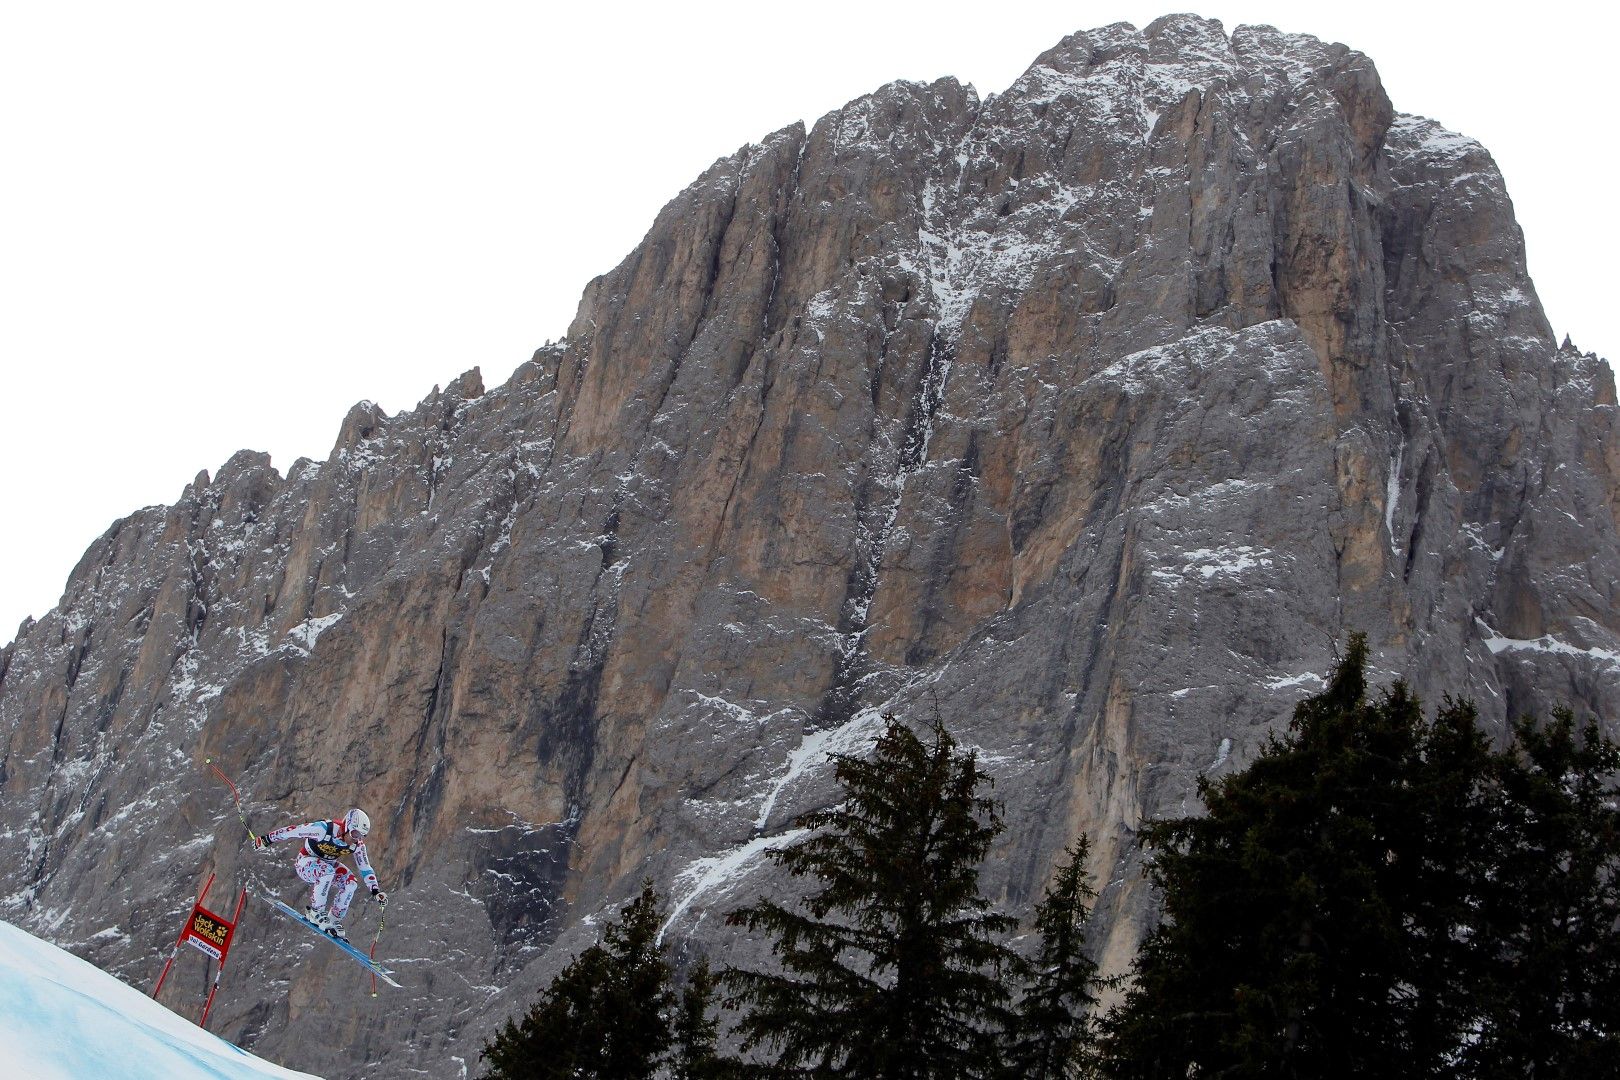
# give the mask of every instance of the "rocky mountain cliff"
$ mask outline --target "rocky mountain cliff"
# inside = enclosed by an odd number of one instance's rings
[[[569,333],[493,390],[468,372],[406,414],[355,406],[328,459],[276,472],[264,455],[242,452],[179,498],[120,520],[84,554],[59,605],[0,652],[0,914],[146,986],[204,873],[296,893],[287,853],[252,857],[224,788],[202,766],[212,756],[237,778],[259,827],[366,806],[390,909],[382,947],[409,988],[373,1001],[350,963],[250,909],[212,1027],[261,1055],[330,1076],[476,1073],[479,1045],[647,874],[671,897],[670,940],[728,958],[755,953],[718,916],[778,881],[761,853],[833,792],[824,753],[863,747],[883,710],[940,714],[990,765],[1010,824],[985,879],[1006,906],[1025,911],[1076,832],[1093,834],[1105,964],[1122,968],[1152,913],[1134,837],[1144,817],[1191,808],[1195,778],[1242,764],[1330,663],[1349,629],[1368,631],[1380,672],[1476,699],[1490,722],[1557,703],[1620,717],[1620,454],[1612,374],[1595,356],[1556,346],[1533,291],[1503,179],[1479,144],[1392,108],[1367,57],[1312,38],[1176,15],[1140,31],[1121,24],[1065,38],[1004,93],[984,100],[958,82],[898,83],[723,158],[669,204],[624,263],[588,285]],[[202,978],[197,958],[171,1002],[184,1010]]]

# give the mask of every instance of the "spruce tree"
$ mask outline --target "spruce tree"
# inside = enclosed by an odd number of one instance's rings
[[[664,1060],[672,1042],[671,1015],[676,1000],[670,986],[671,970],[657,941],[660,918],[658,898],[649,880],[638,896],[621,910],[620,918],[605,928],[602,943],[586,949],[558,975],[518,1025],[511,1022],[485,1047],[482,1057],[489,1063],[488,1080],[650,1080]]]
[[[593,1071],[597,1039],[604,1037],[604,1021],[599,1010],[603,987],[611,978],[611,963],[604,948],[593,944],[562,970],[518,1024],[511,1021],[484,1047],[481,1057],[489,1065],[484,1080],[555,1080],[596,1075]]]
[[[1517,722],[1513,747],[1499,758],[1499,812],[1492,831],[1494,865],[1484,902],[1473,921],[1473,942],[1487,957],[1478,978],[1478,1016],[1458,1062],[1458,1077],[1620,1077],[1620,810],[1616,803],[1615,778],[1620,769],[1620,749],[1590,724],[1579,728],[1569,710],[1560,710],[1545,727],[1528,718]]]
[[[1144,833],[1155,854],[1150,874],[1164,894],[1164,921],[1142,944],[1125,1002],[1106,1022],[1106,1072],[1115,1077],[1315,1077],[1376,1075],[1461,1078],[1554,1077],[1572,1080],[1620,1075],[1620,748],[1562,710],[1549,725],[1518,721],[1506,750],[1492,751],[1471,702],[1448,700],[1429,723],[1402,683],[1369,702],[1365,684],[1366,641],[1357,635],[1323,692],[1300,703],[1286,737],[1272,739],[1249,768],[1199,788],[1208,814],[1155,823]]]
[[[769,935],[780,971],[728,970],[723,977],[733,1003],[746,1008],[738,1025],[746,1050],[763,1049],[774,1055],[773,1075],[868,1078],[872,1080],[954,1080],[994,1074],[1008,993],[1001,976],[1012,955],[997,939],[1013,925],[979,893],[979,868],[1002,825],[975,755],[961,752],[936,715],[927,741],[891,715],[869,759],[838,754],[835,769],[844,797],[839,805],[805,815],[799,821],[812,835],[771,855],[795,878],[809,879],[815,887],[801,903],[788,906],[766,899],[729,915],[729,923]]]
[[[706,957],[699,957],[688,975],[673,1022],[673,1057],[670,1070],[670,1080],[726,1080],[742,1075],[735,1070],[735,1064],[721,1055],[718,1050],[719,1021],[715,1014],[717,982]]]
[[[1366,696],[1366,638],[1356,634],[1323,692],[1299,703],[1286,738],[1272,738],[1248,769],[1198,786],[1208,814],[1154,823],[1144,833],[1154,855],[1150,875],[1164,896],[1164,921],[1141,946],[1126,1001],[1108,1020],[1108,1071],[1119,1077],[1226,1077],[1444,1076],[1470,1006],[1459,980],[1470,955],[1458,931],[1468,910],[1477,905],[1482,879],[1477,823],[1483,820],[1491,756],[1469,708],[1453,708],[1434,726],[1424,724],[1416,698],[1399,682],[1374,702]]]
[[[1021,1080],[1059,1080],[1090,1075],[1096,1064],[1096,1035],[1090,1015],[1102,982],[1096,964],[1086,951],[1087,920],[1096,894],[1085,878],[1084,865],[1089,854],[1089,838],[1083,835],[1066,853],[1067,858],[1036,908],[1033,924],[1040,937],[1038,952],[1029,968],[1029,985],[1017,1008],[1015,1040],[1003,1075]]]

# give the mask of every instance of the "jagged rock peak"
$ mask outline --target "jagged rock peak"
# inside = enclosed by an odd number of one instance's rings
[[[361,400],[351,407],[342,422],[333,449],[334,454],[342,450],[352,448],[375,435],[388,419],[387,414],[376,404],[369,400]]]

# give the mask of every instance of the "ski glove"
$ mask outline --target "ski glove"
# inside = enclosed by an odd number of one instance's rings
[[[271,842],[266,836],[256,836],[254,839],[254,847],[255,851],[263,852],[269,849]]]
[[[387,899],[387,894],[379,888],[372,888],[371,893],[373,898],[381,907],[386,907]]]

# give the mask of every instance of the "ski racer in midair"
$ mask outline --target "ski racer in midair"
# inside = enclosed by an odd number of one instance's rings
[[[318,820],[275,830],[258,838],[255,844],[256,850],[267,851],[272,844],[295,839],[304,841],[294,866],[298,876],[311,886],[310,900],[304,912],[308,921],[331,936],[347,941],[347,935],[342,925],[357,886],[356,875],[339,861],[345,855],[352,855],[361,878],[378,904],[386,905],[386,897],[371,866],[365,842],[370,829],[369,817],[356,807],[338,820]]]

